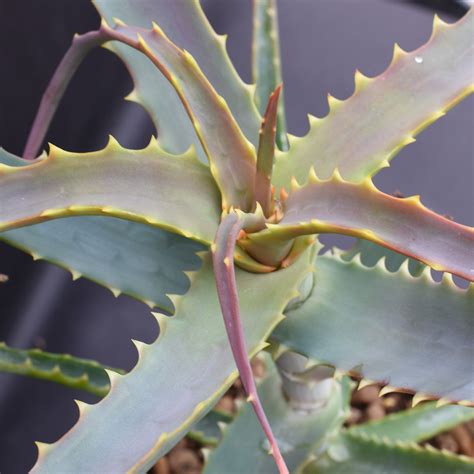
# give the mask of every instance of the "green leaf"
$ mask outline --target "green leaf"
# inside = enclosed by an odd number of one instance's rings
[[[474,284],[467,290],[461,290],[446,276],[440,284],[432,281],[428,268],[420,277],[414,278],[409,272],[405,263],[397,273],[388,273],[382,261],[373,268],[364,267],[357,258],[347,263],[337,255],[332,256],[327,254],[316,259],[315,286],[312,294],[302,305],[288,313],[288,318],[280,324],[272,335],[275,340],[302,354],[334,365],[345,370],[355,369],[371,380],[385,381],[395,387],[402,387],[454,400],[471,399],[474,389],[472,377],[472,329],[474,310]]]
[[[397,198],[380,192],[369,178],[358,184],[345,181],[336,173],[332,178],[324,181],[320,180],[313,174],[306,186],[294,189],[283,203],[283,217],[277,225],[270,225],[268,230],[249,236],[249,239],[261,245],[280,239],[283,243],[297,236],[315,233],[339,233],[367,239],[396,251],[417,259],[437,270],[451,272],[469,280],[474,280],[474,229],[454,222],[435,213],[424,206],[417,196],[406,198]]]
[[[354,426],[347,430],[348,434],[359,435],[363,435],[374,438],[378,438],[386,442],[418,442],[426,440],[441,432],[448,430],[460,424],[474,419],[474,408],[454,405],[437,407],[435,402],[427,402],[407,410],[391,414],[379,420],[369,422]]]
[[[204,75],[193,57],[186,50],[182,50],[172,43],[157,24],[150,30],[125,25],[121,20],[117,19],[115,29],[103,24],[101,29],[106,32],[111,40],[118,40],[145,54],[173,86],[187,112],[209,160],[211,171],[222,193],[222,207],[227,208],[231,206],[238,207],[246,211],[251,210],[254,204],[255,158],[255,149],[242,133],[224,98],[218,94]]]
[[[33,472],[57,472],[66,469],[72,472],[122,472],[130,470],[144,471],[163,455],[205,415],[235,379],[237,374],[220,313],[210,258],[206,255],[202,269],[192,276],[191,288],[186,295],[176,300],[176,314],[170,318],[157,315],[160,326],[160,337],[151,345],[138,344],[139,360],[136,367],[126,376],[115,376],[111,379],[112,387],[108,395],[98,404],[89,406],[81,404],[79,421],[70,432],[53,445],[40,445],[40,456]],[[252,356],[261,349],[269,333],[282,316],[282,312],[291,296],[309,270],[309,254],[286,270],[259,275],[237,270],[237,281],[248,348]]]
[[[219,36],[212,29],[197,0],[178,0],[171,2],[167,0],[144,0],[132,3],[103,0],[93,0],[95,5],[101,15],[112,25],[115,17],[130,25],[143,28],[150,28],[152,21],[156,22],[170,39],[180,48],[188,51],[194,57],[217,92],[226,101],[244,134],[255,146],[258,142],[258,133],[260,118],[253,100],[254,88],[242,82],[235,70],[227,54],[225,44],[225,36]],[[201,145],[183,106],[171,85],[143,55],[115,42],[107,46],[124,61],[132,76],[136,87],[127,98],[143,105],[149,113],[159,132],[160,142],[165,149],[174,153],[182,153],[192,144],[202,153]],[[173,120],[168,119],[172,114]]]
[[[222,434],[221,425],[231,423],[233,419],[232,415],[215,409],[210,411],[207,415],[195,424],[187,434],[187,437],[206,446],[217,446],[221,439]]]
[[[207,167],[197,161],[192,152],[179,156],[171,155],[160,149],[156,141],[152,141],[148,147],[142,150],[126,150],[111,138],[106,148],[98,152],[80,154],[67,152],[51,147],[49,156],[26,166],[12,166],[0,165],[0,199],[2,206],[0,213],[0,230],[4,231],[56,218],[77,215],[107,215],[142,222],[176,232],[206,243],[211,243],[220,215],[219,194]]]
[[[325,454],[310,462],[299,472],[303,474],[352,474],[356,473],[371,474],[419,474],[423,473],[436,474],[471,474],[474,468],[474,463],[472,459],[445,451],[438,451],[431,447],[423,448],[415,444],[388,443],[375,439],[358,436],[351,436],[347,433],[338,436],[330,445]]]
[[[0,371],[46,380],[64,385],[70,388],[83,390],[102,397],[108,393],[110,387],[108,376],[105,369],[120,373],[126,373],[121,370],[102,365],[95,361],[79,358],[66,354],[55,354],[42,351],[38,349],[23,350],[10,348],[4,343],[0,341]]]
[[[363,239],[358,239],[354,245],[348,250],[341,254],[341,258],[346,261],[351,261],[358,253],[362,264],[367,267],[374,267],[383,257],[385,260],[385,267],[391,272],[395,272],[399,270],[403,263],[407,260],[406,256],[374,243]],[[420,276],[426,266],[417,260],[412,259],[408,259],[408,265],[410,273],[414,276]]]
[[[145,302],[152,307],[157,306],[169,312],[173,312],[173,306],[167,294],[184,294],[189,286],[189,281],[182,272],[199,269],[200,259],[194,254],[206,248],[199,243],[156,227],[110,217],[92,216],[88,217],[70,217],[0,233],[0,239],[32,255],[34,259],[43,259],[56,264],[71,271],[73,279],[83,276],[111,289],[115,295],[124,293]],[[6,163],[12,166],[23,166],[32,162],[20,159],[0,149],[0,163]]]
[[[277,438],[285,460],[291,472],[306,459],[308,455],[316,446],[320,446],[325,438],[342,424],[349,402],[349,385],[347,379],[342,383],[334,381],[328,403],[312,412],[294,410],[288,403],[283,394],[281,384],[281,380],[273,365],[268,364],[269,373],[259,386],[259,394],[268,417]],[[204,470],[205,474],[220,474],[226,472],[234,474],[240,473],[245,474],[253,472],[261,474],[273,474],[275,470],[274,463],[268,452],[268,445],[261,429],[256,419],[250,404],[245,404],[241,409],[231,424],[225,428],[223,437],[217,448],[211,452]]]
[[[277,156],[273,183],[278,187],[289,187],[292,175],[301,182],[307,178],[310,167],[314,166],[319,177],[328,179],[337,167],[344,178],[351,181],[358,181],[377,172],[406,145],[413,142],[416,135],[466,96],[472,92],[474,52],[472,37],[474,15],[472,11],[456,24],[448,25],[435,17],[432,37],[427,44],[407,54],[396,45],[392,62],[388,69],[376,78],[368,78],[357,72],[355,78],[355,92],[349,99],[342,101],[329,97],[330,113],[322,119],[310,118],[310,132],[303,138],[290,137],[290,152]]]
[[[254,0],[253,23],[253,79],[256,85],[255,100],[261,115],[263,115],[268,101],[271,94],[282,82],[280,50],[279,42],[277,9],[276,0]],[[289,146],[288,138],[286,132],[286,122],[284,106],[284,98],[283,94],[278,105],[277,120],[276,142],[279,148],[284,151],[288,150]]]

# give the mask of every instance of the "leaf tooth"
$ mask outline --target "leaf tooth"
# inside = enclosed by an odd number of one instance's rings
[[[311,166],[309,170],[308,180],[310,184],[311,183],[316,184],[321,182],[321,181],[317,175],[314,166]]]
[[[164,38],[168,40],[168,38],[167,36],[159,25],[154,21],[152,21],[152,31],[154,34]]]
[[[433,19],[432,34],[430,39],[442,29],[446,28],[449,24],[445,22],[440,18],[438,14],[435,14]]]
[[[133,102],[138,103],[140,103],[140,98],[138,92],[136,88],[133,88],[124,98],[124,100]]]
[[[112,19],[117,26],[125,27],[127,26],[125,22],[120,19],[116,17],[112,17]],[[103,21],[106,22],[105,21],[102,17],[102,21]],[[108,25],[107,24],[107,23],[104,24]]]
[[[362,186],[363,187],[370,191],[377,192],[379,192],[378,188],[375,185],[372,180],[370,176],[369,176],[363,180],[361,184]]]
[[[111,389],[115,386],[120,377],[124,377],[118,373],[112,370],[108,369],[104,369],[108,376],[110,381],[110,385]],[[81,408],[79,406],[79,408],[81,412]],[[81,414],[82,416],[82,411]]]
[[[339,99],[335,97],[329,93],[327,93],[327,99],[330,112],[330,113],[338,108],[344,101]]]
[[[35,252],[30,252],[30,254],[33,260],[36,261],[42,259],[43,259],[43,257],[37,253]]]
[[[398,393],[402,390],[401,389],[390,385],[386,385],[380,389],[378,396],[381,397],[388,394],[393,393]]]
[[[434,400],[436,398],[431,395],[419,392],[413,396],[412,403],[412,407],[414,407],[423,402],[428,401]]]
[[[52,444],[36,441],[34,443],[36,446],[38,450],[38,457],[42,457],[48,453],[51,449]]]
[[[387,70],[388,70],[393,67],[396,63],[402,56],[406,54],[406,51],[405,51],[400,47],[398,43],[394,43],[393,52],[393,56],[390,64]]]
[[[418,207],[424,207],[421,202],[420,195],[413,195],[408,197],[402,198],[403,200],[412,204]]]
[[[112,293],[115,298],[118,298],[121,294],[121,290],[117,288],[112,287],[108,287],[108,288]]]
[[[338,183],[344,183],[346,182],[342,176],[338,168],[335,168],[333,171],[330,181],[332,181]]]
[[[145,348],[149,345],[141,341],[135,339],[131,339],[131,341],[134,345],[136,348],[140,358],[143,355]]]
[[[295,176],[292,176],[291,179],[291,191],[293,192],[298,190],[302,187],[301,186],[298,182]]]
[[[121,151],[124,149],[123,148],[120,144],[117,139],[110,134],[108,136],[108,142],[105,148],[106,150],[115,151]]]
[[[372,79],[367,76],[366,76],[358,69],[356,69],[354,75],[354,79],[355,87],[354,94],[356,94],[362,91],[372,80]]]
[[[228,428],[228,424],[222,421],[218,421],[217,424],[218,428],[222,435],[225,435],[225,433]]]
[[[75,270],[70,268],[69,270],[72,276],[72,280],[75,281],[82,277],[82,274],[79,272]]]
[[[453,402],[452,401],[446,398],[440,398],[436,403],[436,407],[439,408],[444,406],[449,405]]]
[[[55,208],[57,209],[48,209],[41,212],[40,215],[42,217],[51,217],[60,216],[64,211],[63,209],[59,209]]]
[[[324,119],[322,119],[317,117],[311,114],[307,114],[307,117],[310,127],[312,127],[316,125]],[[298,137],[292,137],[295,138],[300,138]]]
[[[79,410],[80,417],[84,416],[85,413],[90,405],[80,400],[76,399],[74,399],[74,401],[76,404]]]
[[[49,142],[48,141],[48,145],[49,151],[47,159],[51,160],[58,157],[65,156],[67,152],[64,150],[53,144]]]
[[[376,381],[365,378],[362,378],[359,383],[359,384],[357,388],[358,391],[361,390],[366,387],[372,385],[373,385],[378,383]]]
[[[201,450],[200,450],[204,459],[204,462],[207,463],[209,459],[209,457],[211,453],[212,452],[210,448],[208,448],[202,447]]]

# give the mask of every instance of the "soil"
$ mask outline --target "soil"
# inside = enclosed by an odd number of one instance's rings
[[[377,385],[370,385],[353,393],[351,401],[351,414],[344,426],[348,426],[382,418],[388,414],[404,410],[411,407],[413,397],[411,394],[393,393],[378,397],[381,386]],[[204,447],[192,439],[184,438],[164,457],[150,470],[150,474],[201,474],[204,460],[201,448]],[[474,458],[474,420],[467,423],[460,425],[429,440],[420,444],[429,444],[438,449],[445,449],[454,453],[460,454]],[[215,407],[223,411],[237,413],[236,400],[245,398],[240,378],[238,379]],[[256,379],[262,377],[265,371],[264,364],[257,359],[251,362]]]

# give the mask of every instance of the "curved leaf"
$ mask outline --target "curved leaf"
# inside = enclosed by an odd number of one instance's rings
[[[3,231],[61,217],[77,215],[105,215],[138,221],[176,232],[203,242],[211,242],[220,216],[219,195],[207,167],[198,162],[192,152],[179,156],[170,155],[160,149],[154,140],[143,150],[127,150],[111,139],[103,151],[82,154],[65,152],[52,147],[48,157],[26,166],[9,167],[0,164],[0,230]]]
[[[396,274],[387,271],[382,260],[373,268],[364,267],[357,259],[345,263],[338,255],[332,256],[326,254],[316,259],[315,286],[312,294],[303,304],[288,313],[288,317],[277,328],[272,335],[273,339],[306,356],[327,362],[345,370],[357,370],[370,380],[384,381],[395,387],[401,387],[454,400],[472,399],[474,384],[472,377],[472,328],[474,312],[474,284],[466,291],[456,287],[446,275],[441,283],[436,283],[432,280],[428,269],[419,277],[414,277],[409,273],[406,262]]]
[[[319,177],[328,179],[337,167],[346,180],[359,181],[388,165],[388,161],[404,146],[414,141],[414,136],[473,91],[473,78],[474,46],[472,39],[474,16],[472,11],[455,24],[448,25],[435,16],[432,36],[427,44],[409,53],[404,52],[396,44],[392,62],[388,69],[376,78],[367,78],[357,71],[355,77],[355,92],[348,100],[341,101],[329,96],[330,113],[323,119],[310,117],[311,130],[305,137],[299,138],[290,137],[290,152],[277,155],[273,181],[276,186],[289,187],[292,175],[301,182],[307,178],[310,167],[314,166]]]
[[[140,355],[138,365],[128,375],[111,377],[112,389],[99,404],[88,406],[80,403],[81,419],[65,436],[53,445],[39,445],[40,455],[33,472],[57,472],[66,469],[75,472],[94,472],[99,470],[107,472],[144,471],[173,446],[209,410],[235,379],[237,375],[221,316],[210,259],[206,256],[201,270],[192,276],[191,288],[186,295],[176,300],[176,314],[170,318],[157,315],[160,326],[160,338],[151,345],[137,344]],[[237,270],[237,286],[243,290],[239,294],[247,343],[252,355],[260,350],[269,332],[281,318],[281,314],[292,294],[309,270],[308,257],[303,256],[297,263],[282,271],[259,275]]]
[[[38,349],[23,350],[10,348],[4,343],[0,341],[0,372],[6,372],[51,381],[73,388],[83,390],[102,397],[108,393],[110,386],[108,376],[105,369],[124,374],[124,371],[101,365],[97,362],[90,360],[78,358],[67,354],[56,354],[44,352]]]
[[[258,133],[260,118],[253,100],[254,87],[243,83],[234,68],[227,54],[225,44],[225,36],[219,36],[213,30],[202,10],[198,0],[142,0],[138,2],[127,2],[103,0],[92,0],[100,14],[112,25],[114,18],[119,18],[127,24],[143,28],[150,28],[152,21],[156,22],[170,39],[180,48],[188,51],[196,60],[215,89],[226,101],[245,136],[256,146],[258,142]],[[197,150],[201,148],[200,143],[181,103],[173,87],[141,53],[114,42],[106,45],[123,60],[133,77],[135,88],[127,98],[143,105],[149,113],[158,130],[161,144],[165,150],[175,153],[183,153],[192,143]],[[169,120],[169,115],[173,115],[173,121]]]
[[[223,97],[219,96],[201,70],[193,57],[186,51],[180,49],[170,41],[158,25],[154,24],[151,30],[128,26],[117,19],[115,28],[111,29],[104,23],[101,28],[113,39],[120,41],[145,54],[173,86],[186,110],[210,162],[210,168],[222,194],[222,207],[226,209],[231,206],[238,207],[246,211],[252,210],[254,203],[255,161],[255,149],[242,133]]]
[[[355,473],[374,474],[418,474],[422,473],[439,474],[465,474],[472,473],[474,466],[474,461],[464,456],[459,456],[446,451],[439,451],[430,447],[423,448],[415,444],[387,443],[376,439],[350,435],[346,432],[333,440],[325,454],[310,462],[301,470],[301,474],[351,474]]]
[[[211,248],[218,297],[231,349],[241,378],[245,393],[253,407],[259,422],[268,440],[273,457],[280,473],[289,473],[286,465],[265,413],[261,404],[253,376],[244,334],[238,293],[235,275],[234,258],[233,258],[237,239],[240,231],[248,225],[255,225],[261,218],[255,215],[231,213],[223,217],[216,234],[215,242]]]
[[[266,241],[290,239],[303,234],[331,232],[346,234],[366,239],[422,261],[434,269],[453,273],[470,280],[474,280],[474,228],[458,224],[429,210],[421,204],[418,196],[406,198],[398,198],[379,192],[369,178],[359,185],[345,181],[337,174],[327,181],[320,181],[314,174],[307,185],[291,192],[283,205],[284,214],[278,225],[271,225],[269,230],[248,237],[251,241],[262,244]]]
[[[254,0],[253,4],[253,44],[252,48],[253,56],[253,79],[256,85],[255,100],[261,115],[265,112],[266,105],[272,92],[282,83],[280,49],[279,42],[277,8],[276,0]],[[282,150],[286,151],[289,147],[288,138],[286,132],[286,120],[284,106],[284,98],[282,96],[278,106],[276,132],[276,142],[278,147]]]
[[[437,402],[428,402],[410,409],[388,415],[381,419],[372,421],[351,427],[347,432],[354,435],[363,435],[374,438],[377,438],[386,442],[403,442],[403,443],[424,441],[443,431],[448,430],[460,424],[474,419],[474,408],[452,405],[437,407]]]
[[[202,244],[156,227],[110,217],[88,216],[86,217],[70,217],[0,233],[0,239],[32,255],[34,259],[44,259],[71,271],[73,279],[83,276],[111,289],[116,296],[121,293],[125,293],[151,306],[156,306],[173,313],[173,305],[167,294],[184,294],[190,285],[183,271],[199,269],[200,259],[194,254],[205,249]],[[21,159],[0,149],[0,162],[13,166],[31,165],[31,161]]]

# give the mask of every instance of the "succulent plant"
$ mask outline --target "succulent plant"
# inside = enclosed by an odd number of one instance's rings
[[[0,369],[51,380],[105,396],[96,406],[78,402],[80,417],[76,425],[53,445],[38,443],[39,456],[33,472],[145,471],[188,433],[217,448],[209,455],[206,472],[273,472],[272,455],[280,472],[379,472],[382,465],[390,472],[471,472],[472,461],[413,444],[473,416],[472,401],[472,342],[473,290],[456,287],[450,275],[474,281],[474,230],[430,211],[416,196],[401,199],[378,190],[370,179],[422,130],[473,91],[473,11],[453,25],[435,18],[431,39],[417,51],[406,52],[396,45],[389,69],[373,79],[356,72],[354,94],[343,102],[328,95],[330,110],[325,118],[310,117],[310,130],[305,137],[288,136],[285,127],[275,0],[254,1],[254,85],[243,84],[227,56],[224,37],[215,35],[197,1],[144,0],[140,2],[93,1],[103,19],[99,30],[76,36],[44,94],[22,158],[0,149],[0,238],[40,259],[45,259],[70,270],[74,279],[84,276],[110,289],[116,296],[125,293],[163,312],[154,312],[160,328],[159,338],[150,345],[135,341],[140,360],[128,375],[75,357],[0,347]],[[66,152],[50,144],[48,153],[39,154],[48,126],[71,77],[89,50],[102,44],[123,59],[136,85],[128,98],[144,106],[159,132],[143,150],[127,150],[111,137],[105,149],[89,153]],[[381,393],[405,389],[415,392],[414,402],[436,400],[396,416],[344,430],[351,384],[347,374],[361,374],[360,388],[376,381],[389,381]],[[241,407],[235,420],[211,410],[239,374],[249,402]],[[360,239],[354,248],[345,252],[334,248],[322,254],[317,235],[327,233],[346,234]],[[249,359],[266,348],[274,358],[267,358],[268,374],[257,392]],[[432,280],[431,269],[445,272],[440,284]],[[221,437],[215,426],[222,421],[230,424]],[[435,376],[426,370],[428,366],[439,367]]]

